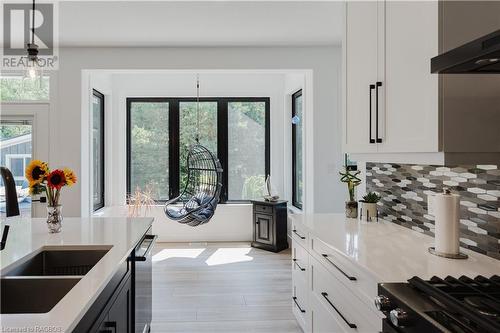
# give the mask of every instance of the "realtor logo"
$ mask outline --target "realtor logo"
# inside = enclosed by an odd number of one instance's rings
[[[31,3],[4,3],[2,7],[2,27],[3,31],[2,35],[3,39],[2,44],[2,70],[22,70],[26,64],[27,58],[27,44],[32,43],[32,15],[35,15],[35,25],[34,44],[38,45],[38,50],[39,66],[49,70],[57,69],[57,59],[56,36],[57,32],[56,17],[56,3],[36,3],[35,11],[33,11]]]

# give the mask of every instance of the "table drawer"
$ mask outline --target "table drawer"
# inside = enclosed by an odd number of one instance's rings
[[[256,213],[272,214],[273,212],[273,207],[271,206],[255,204],[254,208]]]
[[[381,329],[382,317],[359,299],[353,292],[351,288],[346,288],[344,284],[339,281],[337,277],[330,273],[318,260],[311,258],[310,265],[312,280],[312,292],[338,321],[344,328],[348,332],[379,332]]]
[[[377,295],[377,280],[373,276],[356,265],[332,248],[318,238],[314,236],[311,240],[312,253],[316,259],[322,263],[327,270],[347,287],[353,291],[367,306],[371,307],[373,311],[377,311],[373,302],[373,300]]]

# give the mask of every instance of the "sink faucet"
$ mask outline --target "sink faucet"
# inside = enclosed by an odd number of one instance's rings
[[[0,244],[0,250],[3,250],[5,247],[8,234],[9,230],[9,225],[5,225],[4,228]]]

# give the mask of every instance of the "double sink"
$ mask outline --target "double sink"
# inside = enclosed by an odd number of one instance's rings
[[[0,314],[29,313],[45,313],[50,311],[100,260],[110,250],[111,246],[81,246],[75,247],[65,246],[44,248],[15,263],[13,267],[2,273],[0,280]]]

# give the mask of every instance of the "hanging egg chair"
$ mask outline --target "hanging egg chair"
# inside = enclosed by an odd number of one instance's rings
[[[167,217],[180,223],[192,226],[198,226],[206,223],[210,221],[214,214],[219,201],[222,188],[222,178],[223,170],[220,162],[216,156],[209,150],[199,143],[199,80],[197,80],[197,126],[196,143],[192,145],[189,151],[187,159],[188,178],[185,186],[181,194],[175,198],[167,201],[164,211]]]

